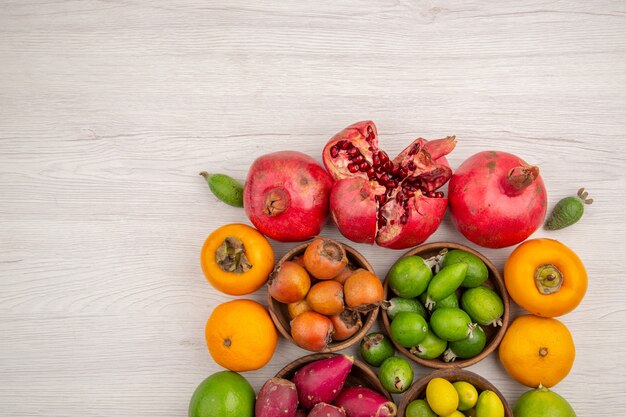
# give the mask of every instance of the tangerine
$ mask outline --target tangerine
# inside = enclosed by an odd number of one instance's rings
[[[267,310],[260,304],[254,301],[245,299],[238,299],[218,305],[213,311],[206,324],[205,333],[208,349],[215,362],[229,370],[239,372],[260,369],[271,359],[276,348],[278,336],[276,330]]]
[[[556,319],[529,315],[523,315],[514,320],[509,327],[499,347],[499,357],[505,369],[513,379],[527,386],[535,388],[541,385],[545,387],[552,387],[562,380],[571,370],[575,357],[575,347],[571,334],[565,325]]]

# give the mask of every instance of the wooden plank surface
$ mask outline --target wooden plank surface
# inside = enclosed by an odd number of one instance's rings
[[[557,232],[538,231],[534,236],[550,236],[565,242],[581,256],[591,277],[587,296],[579,308],[561,319],[572,330],[578,353],[572,373],[554,389],[570,401],[579,415],[626,415],[624,392],[626,357],[625,259],[626,5],[620,1],[538,1],[516,2],[437,1],[303,2],[86,0],[2,0],[0,12],[0,416],[184,416],[192,390],[206,376],[220,369],[208,356],[202,328],[213,307],[228,299],[205,282],[197,258],[205,236],[223,223],[247,221],[244,212],[218,203],[197,174],[200,170],[227,173],[243,181],[254,158],[273,150],[298,149],[321,160],[321,147],[332,134],[354,121],[372,118],[378,125],[383,147],[394,155],[416,136],[434,138],[456,133],[460,143],[449,159],[454,168],[478,150],[495,149],[513,152],[541,168],[551,204],[585,186],[596,201],[577,226]],[[495,382],[512,404],[526,388],[510,380],[493,355],[470,369]],[[273,359],[264,369],[244,374],[256,389],[282,366],[306,353],[282,340]],[[402,252],[355,244],[382,276]],[[447,217],[430,241],[451,240],[466,243]],[[501,268],[512,248],[482,251]],[[342,239],[330,223],[322,234]],[[293,245],[275,243],[278,257]],[[265,300],[264,289],[249,298]],[[428,370],[415,367],[417,377]]]

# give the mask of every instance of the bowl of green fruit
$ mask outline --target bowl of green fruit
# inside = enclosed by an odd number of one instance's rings
[[[509,417],[513,417],[513,412],[501,392],[489,381],[475,373],[459,369],[443,369],[435,371],[416,381],[404,395],[398,408],[398,416],[414,417],[419,416],[430,416],[435,417],[439,415],[459,417],[482,415],[495,415]]]
[[[382,315],[384,328],[396,348],[408,358],[427,367],[444,369],[461,368],[475,364],[487,356],[497,348],[506,331],[510,315],[509,298],[504,282],[497,268],[482,254],[466,246],[450,242],[435,242],[415,247],[396,261],[389,271],[384,282],[385,298],[382,305]]]

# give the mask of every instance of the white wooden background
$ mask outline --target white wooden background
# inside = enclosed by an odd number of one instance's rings
[[[622,1],[568,1],[484,2],[452,0],[309,1],[125,0],[0,0],[0,416],[186,416],[188,401],[197,383],[220,368],[209,358],[202,329],[213,307],[231,298],[220,294],[204,280],[198,261],[201,244],[210,232],[225,223],[247,221],[243,211],[225,206],[211,196],[198,171],[225,172],[243,181],[251,161],[265,152],[298,148],[320,160],[321,147],[332,134],[355,121],[372,118],[378,125],[383,147],[393,155],[415,137],[435,138],[456,133],[460,143],[449,159],[453,167],[478,150],[495,149],[512,152],[539,166],[549,191],[550,205],[584,185],[595,201],[578,225],[559,232],[538,231],[534,236],[552,236],[572,247],[586,263],[590,278],[588,294],[578,309],[562,318],[573,334],[578,353],[572,373],[554,389],[568,399],[580,415],[626,415],[626,307],[625,215],[626,209],[626,4]],[[492,380],[513,404],[525,388],[509,379],[493,355],[470,369]],[[282,366],[307,352],[281,341],[273,359],[264,369],[244,374],[256,389]],[[382,277],[401,252],[358,244]],[[451,240],[466,243],[447,217],[430,241]],[[512,248],[484,251],[501,268]],[[322,234],[340,239],[337,229],[328,224]],[[278,257],[292,245],[274,244]],[[265,300],[263,289],[250,298]],[[416,367],[417,377],[429,370]]]

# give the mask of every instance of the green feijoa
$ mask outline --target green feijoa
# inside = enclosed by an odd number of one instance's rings
[[[456,291],[439,301],[435,302],[433,309],[433,311],[438,309],[441,308],[458,308],[459,306],[459,300]]]
[[[204,171],[199,174],[204,177],[212,193],[220,200],[232,206],[239,207],[243,207],[243,186],[238,181],[231,177],[223,174],[210,174]]]
[[[424,317],[415,312],[401,312],[396,315],[390,326],[390,332],[392,339],[402,346],[408,348],[415,346],[425,338],[428,329],[428,325]]]
[[[461,308],[468,313],[472,320],[481,325],[492,325],[495,327],[502,325],[502,316],[504,312],[504,308],[503,301],[497,293],[489,288],[481,286],[466,290],[461,297]]]
[[[403,312],[415,312],[421,314],[425,319],[427,316],[427,312],[423,305],[416,299],[410,298],[410,299],[399,297],[395,297],[391,299],[383,301],[382,305],[383,309],[385,309],[390,320],[393,320],[398,313]]]
[[[584,212],[584,205],[593,203],[593,199],[588,199],[588,193],[582,188],[578,190],[577,196],[572,196],[561,199],[556,205],[548,219],[545,226],[547,230],[556,230],[564,228],[574,224],[581,218]]]
[[[470,326],[470,331],[467,337],[458,341],[450,342],[447,349],[444,353],[443,357],[445,362],[449,362],[453,361],[457,358],[466,359],[472,358],[482,352],[486,344],[486,335],[481,327],[472,323]]]
[[[379,379],[384,388],[391,393],[401,393],[407,390],[410,386],[413,380],[413,369],[407,359],[400,357],[394,356],[385,360],[380,366],[378,374]]]
[[[400,259],[392,266],[388,274],[388,287],[397,295],[404,298],[411,298],[416,297],[425,291],[432,277],[432,270],[424,261],[424,259],[418,256],[409,256]]]
[[[363,359],[370,365],[376,367],[380,366],[387,358],[394,356],[395,352],[395,348],[389,339],[383,333],[371,333],[364,337],[360,344],[360,353]]]
[[[471,253],[461,250],[451,250],[446,254],[441,266],[444,267],[458,263],[465,263],[468,267],[466,274],[461,286],[466,287],[475,287],[484,283],[488,277],[488,269],[484,262],[477,256]]]
[[[456,263],[443,268],[433,277],[428,286],[427,291],[427,298],[424,306],[429,310],[433,308],[435,302],[439,301],[453,293],[460,286],[464,279],[468,268],[467,264],[463,263]]]
[[[471,318],[469,316],[466,312],[458,308],[441,308],[432,313],[430,321],[430,327],[438,337],[447,341],[457,341],[466,338],[470,331]]]
[[[418,300],[423,304],[421,305],[425,305],[425,304],[427,300],[427,291],[424,292],[418,296]]]
[[[447,346],[447,342],[436,335],[434,333],[430,328],[427,332],[426,337],[416,346],[411,348],[410,352],[419,358],[428,360],[436,358],[440,356],[445,350]]]
[[[405,413],[405,417],[438,417],[436,413],[432,410],[425,399],[418,399],[410,402],[407,407]]]

